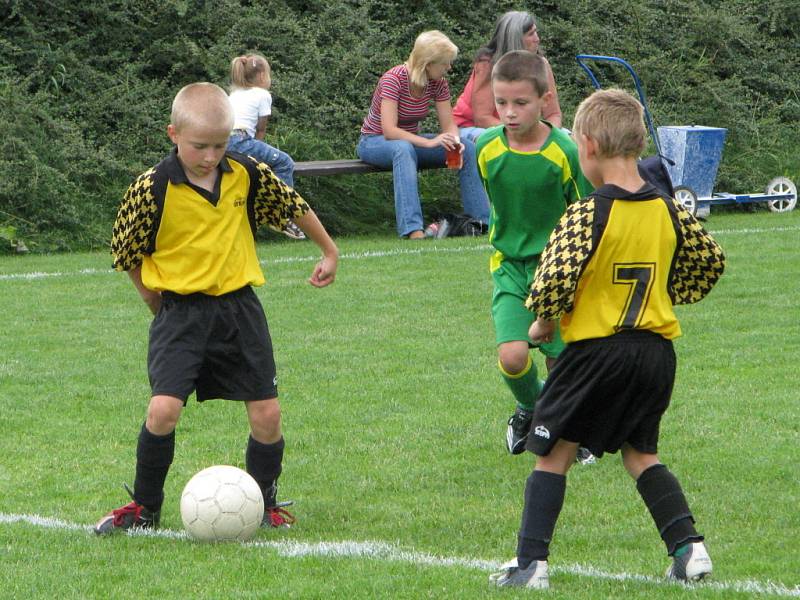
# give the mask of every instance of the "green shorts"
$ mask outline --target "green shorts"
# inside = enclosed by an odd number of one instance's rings
[[[514,341],[529,341],[528,330],[536,318],[535,314],[524,307],[538,263],[538,257],[525,261],[502,259],[492,273],[494,288],[492,302],[492,314],[497,344]],[[565,346],[560,335],[560,330],[557,328],[552,342],[540,344],[539,349],[546,357],[557,358]],[[491,264],[496,265],[496,258]]]

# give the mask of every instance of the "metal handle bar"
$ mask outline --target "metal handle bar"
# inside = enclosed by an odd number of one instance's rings
[[[587,73],[595,89],[601,89],[602,86],[592,70],[584,61],[610,62],[622,65],[629,73],[632,77],[639,99],[644,109],[645,121],[656,149],[657,154],[661,155],[660,143],[658,137],[647,103],[645,95],[640,79],[629,63],[620,58],[608,56],[579,54],[576,59],[581,68]]]

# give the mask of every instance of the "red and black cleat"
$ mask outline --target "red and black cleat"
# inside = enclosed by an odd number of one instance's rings
[[[131,529],[153,529],[158,528],[160,519],[160,511],[152,511],[134,501],[128,504],[112,511],[103,517],[94,527],[94,532],[98,535],[107,535],[119,531],[123,531]],[[129,489],[125,486],[129,493],[131,493]]]

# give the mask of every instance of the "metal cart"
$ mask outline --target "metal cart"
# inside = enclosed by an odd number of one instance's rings
[[[640,79],[631,66],[623,59],[609,56],[580,54],[576,56],[577,62],[586,73],[595,89],[602,88],[598,79],[589,62],[607,62],[622,66],[631,76],[644,111],[645,122],[655,147],[674,186],[675,198],[694,214],[700,216],[708,216],[711,205],[757,203],[764,203],[772,212],[787,212],[793,210],[797,203],[797,190],[795,184],[787,177],[776,177],[769,181],[764,193],[740,194],[712,191],[721,156],[726,130],[719,128],[687,126],[655,128]]]

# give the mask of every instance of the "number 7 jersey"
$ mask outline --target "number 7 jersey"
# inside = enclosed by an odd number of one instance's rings
[[[672,305],[694,303],[705,297],[724,272],[724,255],[720,247],[693,216],[674,200],[663,197],[649,184],[633,194],[614,185],[604,185],[589,196],[569,206],[553,232],[544,250],[526,305],[540,317],[551,320],[560,319],[562,339],[568,343],[584,339],[606,337],[627,329],[648,330],[672,340],[682,334]]]

